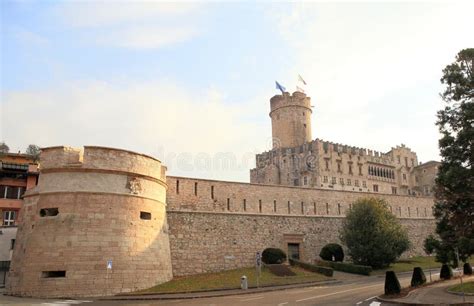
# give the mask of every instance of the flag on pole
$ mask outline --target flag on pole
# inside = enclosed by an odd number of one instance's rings
[[[276,89],[279,89],[282,93],[283,94],[286,90],[286,88],[280,84],[276,81],[275,80],[276,85]]]
[[[298,81],[302,82],[304,85],[308,85],[307,84],[301,76],[302,75],[298,74]]]

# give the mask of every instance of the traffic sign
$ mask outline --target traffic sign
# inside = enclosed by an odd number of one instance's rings
[[[107,269],[112,269],[112,260],[108,260],[107,263]]]

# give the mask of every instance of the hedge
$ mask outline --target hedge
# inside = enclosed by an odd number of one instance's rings
[[[451,279],[453,276],[453,272],[451,268],[447,264],[443,264],[441,268],[440,274],[440,278],[446,280]]]
[[[338,262],[326,261],[318,261],[318,264],[322,266],[330,267],[335,270],[338,271],[355,274],[365,275],[369,275],[372,271],[372,267],[369,266],[357,265],[349,263]]]
[[[463,274],[466,275],[471,275],[473,274],[472,267],[470,264],[471,263],[466,262],[465,264],[464,262],[463,269]]]
[[[426,279],[425,275],[423,271],[420,267],[415,267],[413,271],[411,282],[411,287],[416,287],[422,285],[426,283]]]
[[[286,255],[285,252],[280,249],[276,248],[266,248],[262,253],[262,261],[266,264],[279,264],[283,263],[286,259]]]
[[[303,268],[303,269],[322,274],[326,276],[332,277],[334,272],[332,268],[324,267],[319,266],[293,259],[289,259],[291,265],[296,266]]]
[[[343,247],[338,244],[334,243],[330,243],[330,244],[325,245],[321,250],[319,255],[323,260],[330,261],[342,262],[344,258],[344,253],[342,248]]]
[[[386,273],[384,291],[385,295],[387,295],[400,294],[401,290],[401,287],[398,279],[394,271],[387,271]]]

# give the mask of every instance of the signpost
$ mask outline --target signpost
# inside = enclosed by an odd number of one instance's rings
[[[260,277],[262,261],[261,260],[261,254],[260,252],[256,252],[255,263],[256,267],[257,281],[257,289],[259,286],[259,277]]]

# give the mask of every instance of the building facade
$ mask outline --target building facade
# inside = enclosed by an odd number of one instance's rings
[[[418,161],[417,154],[403,144],[395,147],[385,153],[363,148],[334,143],[318,139],[311,140],[311,112],[310,98],[300,91],[292,94],[286,93],[274,96],[270,101],[271,107],[270,115],[272,122],[273,150],[256,155],[256,168],[251,169],[250,182],[257,184],[265,184],[291,186],[298,186],[306,188],[316,188],[385,194],[416,195],[432,195],[437,169],[440,163],[433,161],[422,164]]]
[[[13,249],[16,239],[19,212],[23,205],[23,195],[26,190],[33,188],[37,184],[38,172],[38,166],[32,156],[26,154],[12,153],[0,153],[0,216],[2,216],[0,227],[0,286],[4,286],[8,269],[10,264]]]

